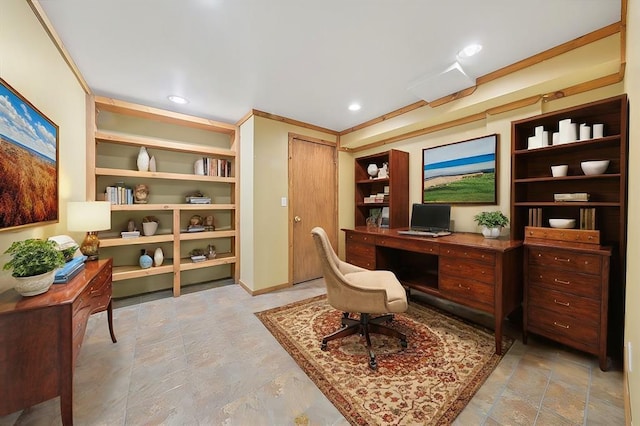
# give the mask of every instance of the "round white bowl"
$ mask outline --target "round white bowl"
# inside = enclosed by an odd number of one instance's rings
[[[570,229],[575,227],[576,220],[574,219],[549,219],[549,223],[550,227],[555,228]]]
[[[568,166],[569,165],[553,165],[555,166],[551,166],[551,170],[553,178],[554,177],[558,177],[567,176]]]
[[[581,162],[581,167],[585,175],[595,175],[604,173],[610,163],[610,160],[595,160],[593,161],[587,161]]]

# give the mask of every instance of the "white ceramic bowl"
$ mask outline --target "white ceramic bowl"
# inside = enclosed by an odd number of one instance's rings
[[[554,177],[559,177],[566,176],[567,174],[568,169],[568,165],[553,165],[555,166],[551,166],[551,170],[553,178]]]
[[[595,175],[604,173],[609,165],[610,160],[596,160],[594,161],[587,161],[581,162],[581,167],[585,175]]]
[[[570,229],[575,227],[576,220],[574,219],[549,219],[549,225],[553,228],[555,228]]]

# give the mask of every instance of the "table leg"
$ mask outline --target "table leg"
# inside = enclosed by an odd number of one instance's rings
[[[112,342],[115,343],[117,342],[114,332],[113,327],[113,315],[112,306],[112,302],[110,299],[107,309],[108,325]]]

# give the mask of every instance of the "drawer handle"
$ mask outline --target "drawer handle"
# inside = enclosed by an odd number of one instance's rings
[[[461,284],[458,284],[458,287],[466,290],[470,290],[470,287],[466,287]]]
[[[568,302],[563,302],[559,301],[556,299],[554,299],[554,303],[564,306],[570,307],[570,303]]]
[[[570,262],[570,259],[566,258],[564,258],[554,257],[554,260],[561,262]]]
[[[97,289],[99,290],[93,290],[89,293],[92,295],[101,293],[101,289]]]
[[[554,278],[554,282],[558,283],[563,284],[569,285],[570,283],[570,281],[566,281],[562,280],[556,278],[555,280]]]
[[[569,325],[562,324],[554,321],[554,325],[567,329],[571,328],[570,327]]]

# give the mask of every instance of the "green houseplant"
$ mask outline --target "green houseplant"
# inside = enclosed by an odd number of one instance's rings
[[[485,238],[496,238],[500,235],[501,229],[509,223],[509,219],[499,211],[485,211],[475,215],[474,220],[478,225],[483,227],[482,232]]]
[[[28,239],[21,241],[13,242],[5,252],[12,255],[11,260],[5,263],[3,267],[4,270],[13,270],[12,275],[19,280],[15,287],[18,292],[25,296],[29,296],[43,293],[47,291],[53,282],[56,270],[65,264],[64,254],[57,247],[56,243],[48,240],[34,239]]]

